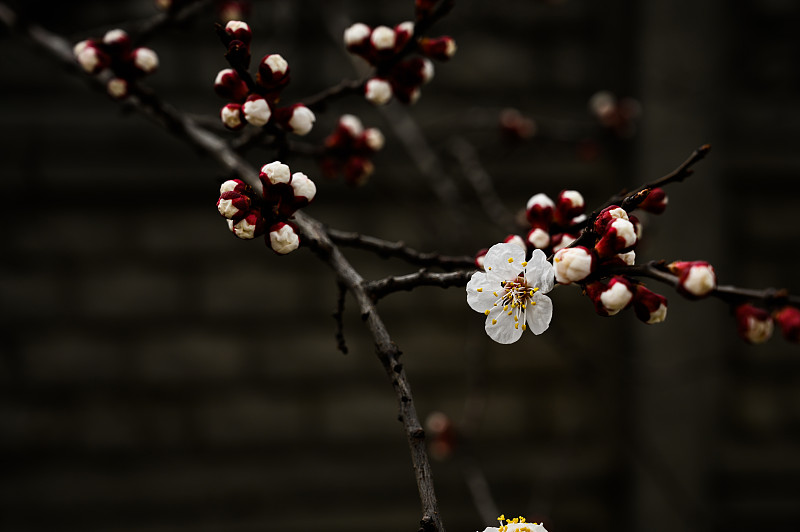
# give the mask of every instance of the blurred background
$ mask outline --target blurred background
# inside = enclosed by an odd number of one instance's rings
[[[266,531],[320,527],[329,531],[416,530],[420,508],[405,437],[397,420],[394,395],[351,301],[344,317],[348,354],[337,351],[333,318],[338,293],[331,273],[305,249],[279,258],[260,242],[234,239],[213,207],[224,172],[190,147],[89,87],[19,35],[4,30],[0,42],[3,204],[0,279],[0,529],[6,531]],[[319,195],[307,212],[333,227],[404,241],[417,249],[469,255],[502,239],[509,232],[489,219],[467,177],[470,170],[485,170],[506,208],[515,215],[533,193],[581,190],[590,209],[618,191],[665,175],[704,142],[714,147],[689,181],[669,187],[670,204],[664,215],[647,217],[637,259],[709,259],[723,283],[755,288],[783,287],[800,294],[798,200],[800,109],[800,4],[794,1],[566,0],[559,2],[457,0],[455,10],[430,32],[454,36],[459,49],[411,108],[392,104],[384,113],[352,95],[321,112],[307,141],[321,143],[341,114],[353,113],[388,137],[370,181],[360,189],[322,178],[315,160],[295,155],[286,163],[316,180]],[[565,286],[552,293],[556,312],[547,334],[504,347],[484,335],[483,318],[466,307],[463,289],[423,288],[390,296],[378,306],[400,348],[421,418],[442,412],[460,436],[437,441],[434,477],[444,523],[449,530],[480,531],[501,513],[544,521],[550,531],[800,530],[800,351],[778,335],[760,347],[740,342],[728,307],[716,300],[691,303],[653,282],[648,285],[671,300],[666,323],[647,327],[628,312],[611,319],[598,317],[587,299]],[[413,17],[413,2],[273,0],[252,2],[253,58],[277,51],[291,63],[292,79],[283,101],[295,102],[358,74],[340,39],[352,22],[393,25]],[[160,33],[147,44],[159,53],[161,68],[144,82],[182,111],[215,117],[224,102],[211,91],[216,72],[227,66],[212,26],[218,15],[210,7],[186,24]],[[11,3],[45,27],[75,42],[120,26],[132,29],[158,12],[151,0]],[[347,254],[367,278],[413,272],[416,267],[348,249]],[[610,91],[624,116],[604,124],[588,105],[597,91]],[[499,124],[507,107],[533,120],[536,129],[511,139]],[[247,157],[257,167],[274,159],[274,152],[256,147]],[[414,161],[421,154],[435,154],[433,169],[424,173]],[[426,151],[407,151],[408,132]]]

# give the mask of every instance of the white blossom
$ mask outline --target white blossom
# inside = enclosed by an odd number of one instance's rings
[[[538,249],[534,251],[529,261],[525,261],[525,249],[510,243],[499,243],[491,247],[485,255],[484,264],[485,271],[474,273],[467,285],[467,302],[472,309],[486,314],[485,329],[488,335],[498,343],[507,344],[517,341],[521,336],[523,331],[528,328],[536,335],[543,333],[549,326],[552,316],[553,307],[550,298],[545,296],[554,286],[553,266],[548,262],[544,253]]]

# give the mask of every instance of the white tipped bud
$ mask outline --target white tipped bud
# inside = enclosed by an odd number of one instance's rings
[[[549,233],[540,228],[535,228],[529,232],[527,239],[529,243],[538,249],[543,249],[549,246],[550,242],[550,237]]]
[[[544,208],[548,207],[553,208],[555,207],[555,203],[553,201],[550,197],[543,193],[537,193],[529,199],[526,205],[526,210],[528,210],[535,206],[538,206]]]
[[[340,117],[339,121],[339,125],[345,129],[354,137],[360,136],[363,131],[363,127],[362,123],[359,118],[351,114],[345,114]]]
[[[120,99],[125,97],[128,93],[128,82],[124,79],[115,77],[110,79],[106,85],[107,91],[110,96],[115,99]]]
[[[380,130],[376,128],[369,128],[364,131],[364,139],[367,146],[373,151],[377,151],[381,150],[385,143],[385,139],[384,136]]]
[[[157,54],[151,49],[142,47],[134,50],[132,54],[134,64],[141,72],[150,73],[158,67],[159,61]]]
[[[433,63],[429,58],[423,58],[423,67],[422,71],[423,83],[429,83],[433,79],[435,70]]]
[[[594,259],[590,251],[584,247],[578,246],[577,247],[567,248],[559,250],[553,258],[556,281],[562,284],[568,284],[583,280],[592,272]]]
[[[289,166],[278,161],[274,161],[274,162],[264,165],[261,170],[262,176],[266,176],[270,183],[274,184],[283,183],[289,183],[291,179],[291,174]]]
[[[316,187],[313,181],[304,174],[305,173],[297,172],[292,175],[291,184],[293,191],[295,197],[306,199],[309,203],[313,200],[316,194]]]
[[[361,44],[370,37],[371,32],[371,28],[365,24],[361,23],[356,23],[345,29],[344,34],[344,42],[347,47]]]
[[[287,71],[289,66],[288,62],[279,54],[271,54],[264,58],[263,62],[270,70],[274,74],[284,75]]]
[[[372,78],[366,83],[365,92],[365,96],[367,100],[376,105],[383,105],[387,103],[391,100],[393,94],[391,86],[386,80],[378,78]]]
[[[272,227],[269,233],[270,246],[277,254],[287,254],[297,249],[300,242],[299,237],[292,226],[284,223],[279,223]]]
[[[242,108],[246,121],[254,126],[261,127],[267,124],[271,117],[271,110],[268,104],[264,98],[256,98],[252,99],[248,99],[242,106]]]
[[[293,132],[298,135],[306,135],[312,130],[315,119],[314,113],[307,107],[303,105],[298,105],[294,107],[292,116],[289,121],[289,125]]]
[[[396,41],[396,35],[394,30],[386,26],[378,26],[371,32],[370,41],[373,47],[377,50],[385,50],[394,48]]]

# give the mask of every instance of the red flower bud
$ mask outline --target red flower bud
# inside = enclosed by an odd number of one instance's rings
[[[217,207],[220,214],[226,218],[236,220],[240,219],[246,215],[250,209],[251,205],[251,201],[249,197],[234,191],[222,192],[217,202]]]
[[[614,221],[618,219],[623,219],[629,221],[629,218],[627,212],[619,206],[613,205],[602,210],[595,220],[594,225],[594,229],[597,234],[601,236],[605,234],[609,225]]]
[[[264,221],[260,209],[253,209],[237,222],[229,218],[228,222],[230,230],[239,238],[244,239],[252,239],[264,233]]]
[[[296,227],[290,223],[280,222],[271,226],[269,232],[266,237],[267,244],[274,252],[281,255],[290,253],[299,247],[300,243],[300,238]]]
[[[714,269],[708,262],[702,261],[676,261],[667,266],[670,271],[678,276],[678,292],[690,299],[698,299],[704,297],[716,288],[716,275]]]
[[[229,103],[222,107],[220,114],[221,121],[226,128],[233,130],[237,130],[243,128],[245,124],[244,116],[242,110],[242,105],[237,103]]]
[[[652,189],[644,201],[641,202],[638,207],[643,210],[655,214],[660,214],[664,212],[668,203],[668,198],[664,189],[658,187]]]
[[[242,106],[242,112],[246,121],[254,126],[261,127],[265,125],[269,122],[272,113],[269,105],[265,98],[257,94],[250,94]]]
[[[131,55],[133,65],[136,69],[136,70],[142,74],[148,74],[154,71],[159,66],[159,60],[157,54],[151,49],[143,47],[134,49]]]
[[[583,197],[577,190],[562,190],[555,201],[555,207],[554,220],[560,225],[564,227],[569,226],[574,218],[584,212],[585,208],[585,202]]]
[[[103,38],[103,44],[109,53],[117,57],[123,57],[129,53],[131,44],[131,39],[125,31],[121,29],[113,29],[106,33]]]
[[[245,44],[248,48],[251,42],[252,34],[249,25],[245,22],[237,20],[229,20],[224,29],[226,34],[229,36],[231,40],[238,40]]]
[[[765,310],[754,306],[750,304],[743,304],[736,307],[735,314],[737,326],[737,330],[741,338],[752,344],[757,344],[765,342],[772,336],[774,325],[770,314]]]
[[[271,90],[280,90],[290,81],[290,68],[288,63],[280,54],[269,54],[264,56],[259,64],[257,81],[262,86]]]
[[[438,38],[426,38],[424,37],[419,39],[419,47],[423,54],[434,59],[442,61],[446,61],[453,57],[457,49],[455,41],[450,36],[443,36]]]
[[[606,228],[606,232],[597,243],[595,246],[595,251],[600,259],[608,259],[620,253],[630,251],[633,246],[637,243],[637,239],[634,226],[630,221],[620,218],[612,221]]]
[[[774,314],[774,318],[777,323],[781,327],[782,333],[785,339],[791,342],[800,343],[800,310],[794,307],[786,306],[781,309]]]
[[[662,322],[666,318],[667,310],[667,299],[663,296],[649,290],[643,285],[637,285],[634,294],[633,305],[634,311],[638,319],[648,324],[653,324]]]
[[[395,26],[394,30],[395,34],[395,50],[399,51],[402,50],[414,35],[414,23],[410,21],[406,21]]]
[[[475,265],[480,269],[484,270],[484,261],[485,257],[488,252],[488,248],[483,248],[477,252],[475,256]]]
[[[555,207],[555,203],[546,195],[542,193],[538,193],[530,198],[527,202],[526,209],[526,218],[532,225],[547,230],[552,220]]]
[[[247,98],[249,91],[246,83],[241,78],[237,72],[233,69],[228,68],[222,70],[217,74],[214,85],[214,92],[221,97],[232,101],[241,103]]]
[[[596,312],[602,316],[611,316],[615,315],[620,311],[630,306],[634,295],[634,290],[630,282],[623,277],[614,276],[608,284],[601,282],[597,282],[589,283],[586,287],[586,293],[594,303]]]

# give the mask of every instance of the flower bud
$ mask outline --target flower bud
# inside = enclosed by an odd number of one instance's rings
[[[300,239],[294,227],[288,223],[280,222],[270,227],[268,238],[268,243],[271,249],[278,254],[287,254],[298,248],[300,243]]]
[[[226,218],[236,220],[245,216],[250,209],[251,205],[250,198],[240,193],[232,191],[222,192],[217,202],[217,207],[220,214]]]
[[[383,147],[385,143],[385,139],[384,136],[380,130],[376,128],[368,128],[363,133],[363,144],[370,150],[374,152],[380,151]]]
[[[249,45],[238,39],[234,39],[229,42],[225,57],[231,65],[237,68],[245,70],[249,68],[251,60],[251,54]]]
[[[397,100],[404,104],[413,104],[417,102],[421,94],[419,87],[406,85],[404,86],[397,86],[393,88],[393,93]]]
[[[571,234],[567,233],[558,233],[551,236],[551,244],[553,248],[553,253],[560,251],[568,246],[578,238],[578,235]]]
[[[396,42],[396,35],[394,30],[386,26],[379,26],[372,30],[370,37],[370,43],[376,52],[385,52],[390,50],[394,50]]]
[[[274,161],[264,165],[261,169],[259,176],[265,189],[272,185],[283,184],[289,184],[291,180],[291,174],[289,166],[278,161]]]
[[[434,59],[442,61],[446,61],[453,57],[457,49],[455,41],[450,36],[444,36],[436,38],[424,38],[419,39],[419,47],[423,54]]]
[[[583,213],[585,206],[585,202],[583,196],[577,190],[562,190],[555,201],[555,211],[554,218],[557,223],[562,226],[568,226],[573,218]]]
[[[343,168],[343,174],[348,183],[359,186],[365,184],[370,176],[374,171],[374,166],[371,161],[363,157],[349,157]]]
[[[292,175],[290,184],[293,190],[294,199],[298,209],[310,203],[314,198],[316,194],[316,187],[313,181],[304,174],[305,173],[297,172]]]
[[[410,21],[406,21],[395,26],[394,30],[395,34],[395,50],[402,50],[414,35],[414,23]]]
[[[365,96],[367,100],[376,105],[383,105],[389,102],[393,94],[392,87],[387,80],[379,78],[372,78],[365,84]]]
[[[527,201],[526,210],[526,218],[532,225],[546,229],[552,220],[555,207],[555,203],[544,193],[538,193],[533,196]]]
[[[73,49],[76,59],[79,64],[84,71],[90,74],[95,74],[103,70],[109,66],[111,62],[110,56],[105,52],[98,48],[95,42],[91,40],[86,40],[77,43]]]
[[[127,97],[129,93],[128,83],[125,79],[117,77],[112,77],[107,83],[106,88],[109,95],[113,98],[118,100]]]
[[[526,239],[528,243],[537,249],[543,249],[547,248],[550,244],[551,239],[549,233],[542,229],[537,227],[529,231]]]
[[[499,119],[499,124],[502,135],[507,139],[513,141],[518,141],[528,139],[535,135],[537,128],[536,123],[530,118],[525,116],[516,109],[508,108],[501,111]]]
[[[521,236],[513,234],[505,236],[504,242],[514,244],[527,251],[526,241]]]
[[[627,251],[636,244],[637,240],[634,224],[628,220],[619,218],[612,221],[607,227],[606,232],[597,243],[595,246],[595,250],[600,259],[606,259],[614,256],[619,253]]]
[[[430,414],[425,421],[426,436],[429,436],[429,450],[432,457],[438,460],[443,460],[451,456],[455,448],[457,441],[457,437],[456,430],[452,422],[446,414],[437,411]]]
[[[338,123],[338,127],[343,129],[348,132],[349,136],[355,138],[361,135],[363,131],[363,127],[362,123],[359,118],[355,116],[350,114],[346,114],[341,116]]]
[[[429,15],[432,11],[438,1],[439,0],[415,0],[415,11],[417,19],[423,18]]]
[[[242,105],[237,103],[229,103],[222,107],[220,114],[221,121],[226,128],[233,130],[237,130],[243,128],[245,124],[244,118],[242,110]]]
[[[606,233],[609,225],[617,219],[621,219],[629,221],[629,218],[627,212],[619,206],[613,205],[602,210],[595,220],[594,225],[594,229],[597,234],[602,236]]]
[[[127,33],[121,29],[114,29],[108,31],[103,38],[103,43],[111,54],[120,57],[126,55],[130,48],[131,40]]]
[[[362,23],[355,23],[344,30],[344,43],[349,52],[365,55],[372,31],[370,27]]]
[[[246,100],[242,106],[242,111],[247,122],[257,127],[261,127],[267,124],[271,117],[271,110],[266,100],[261,96],[257,94],[251,94]]]
[[[242,102],[247,98],[249,91],[247,85],[244,81],[234,69],[228,68],[220,71],[217,75],[214,84],[214,90],[216,94],[223,98],[237,102]]]
[[[231,40],[239,40],[249,47],[252,37],[252,33],[250,27],[246,22],[235,20],[229,20],[225,26],[225,33],[229,36]]]
[[[253,209],[237,222],[229,219],[229,226],[231,227],[231,231],[240,239],[252,239],[264,233],[264,221],[259,209]]]
[[[774,327],[773,320],[769,313],[765,310],[747,303],[737,306],[734,312],[737,325],[737,330],[741,338],[752,344],[759,344],[768,340],[772,335]]]
[[[638,208],[654,214],[660,214],[664,212],[668,203],[668,198],[664,189],[657,187],[651,190],[645,200],[639,204]]]
[[[297,135],[305,135],[309,133],[313,127],[315,120],[315,115],[309,108],[302,104],[295,104],[291,106],[277,109],[275,115],[278,122],[286,129]]]
[[[595,264],[595,260],[591,251],[581,245],[575,247],[562,249],[555,253],[553,261],[556,281],[562,284],[568,284],[583,280],[593,271]]]
[[[262,86],[268,89],[279,89],[286,85],[289,81],[290,68],[288,63],[280,54],[270,54],[263,57],[258,68],[258,83]]]
[[[158,56],[152,49],[144,47],[133,49],[132,56],[133,64],[137,70],[144,74],[148,74],[154,71],[158,67],[159,63]]]
[[[251,188],[243,181],[239,179],[230,179],[222,183],[220,187],[220,194],[224,194],[226,192],[236,192],[240,194],[250,194]]]
[[[634,291],[629,280],[615,275],[608,284],[598,281],[590,283],[586,286],[586,292],[594,304],[596,312],[602,316],[611,316],[615,315],[630,305],[633,299]]]
[[[678,284],[677,291],[688,298],[693,299],[704,297],[716,288],[716,275],[713,267],[708,263],[704,261],[676,261],[667,266],[672,273],[678,275]]]
[[[663,296],[649,290],[643,285],[637,285],[635,291],[633,302],[634,311],[638,319],[648,324],[652,324],[659,323],[665,320],[667,312],[667,299]]]
[[[774,318],[780,327],[783,335],[786,340],[796,343],[800,343],[800,310],[794,307],[786,306],[774,313]]]

